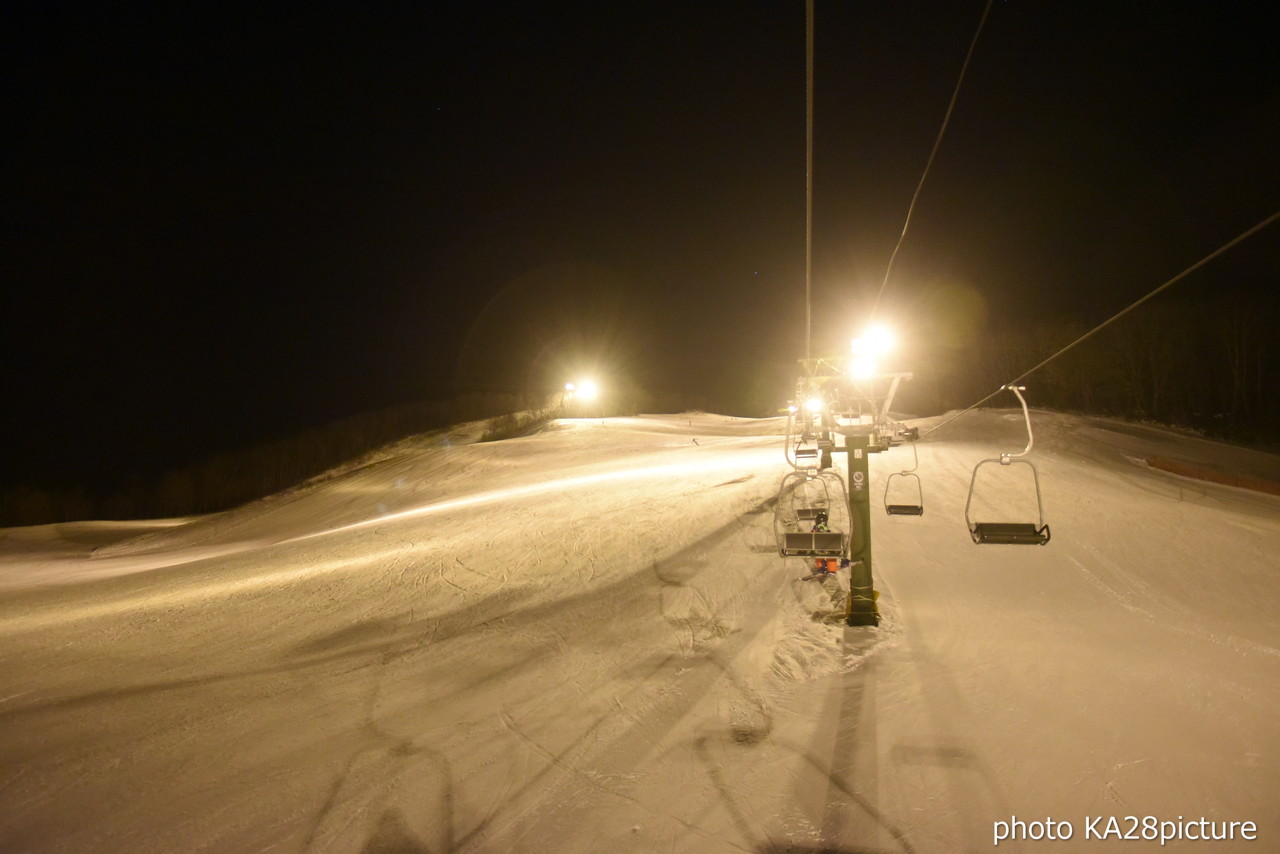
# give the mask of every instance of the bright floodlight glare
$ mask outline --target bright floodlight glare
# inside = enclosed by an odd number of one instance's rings
[[[853,361],[851,367],[851,373],[857,379],[869,379],[876,375],[877,371],[877,366],[875,360],[867,355],[859,355]]]
[[[852,350],[855,355],[867,357],[884,355],[893,349],[895,341],[893,334],[888,328],[881,325],[877,325],[868,328],[861,336],[852,340]]]
[[[879,355],[887,353],[892,350],[895,343],[893,333],[886,327],[882,325],[876,325],[866,330],[863,335],[869,353]]]
[[[596,384],[593,380],[582,380],[577,385],[577,396],[584,400],[594,400],[598,394],[598,388]]]
[[[575,390],[575,384],[571,382],[567,382],[564,387],[566,391],[571,392]]]
[[[819,398],[815,397],[807,400],[805,404],[807,410],[812,413],[818,413],[823,407],[823,401]]]

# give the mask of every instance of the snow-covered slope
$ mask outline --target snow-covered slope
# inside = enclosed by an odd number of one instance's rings
[[[695,415],[559,422],[537,436],[480,445],[443,432],[403,443],[356,468],[226,514],[129,526],[100,523],[0,531],[0,849],[18,851],[986,851],[999,821],[1071,821],[1075,849],[1131,849],[1145,842],[1085,839],[1087,820],[1114,817],[1256,822],[1259,842],[1170,842],[1190,850],[1252,850],[1280,831],[1280,732],[1274,718],[1280,703],[1280,498],[1155,471],[1144,462],[1155,455],[1279,480],[1276,458],[1150,428],[1036,412],[1036,452],[1053,540],[1046,548],[973,546],[962,519],[971,470],[978,460],[1024,444],[1020,413],[989,411],[963,417],[919,444],[926,515],[875,518],[875,571],[884,623],[872,630],[822,622],[832,596],[773,551],[771,504],[784,471],[778,422]],[[993,479],[974,512],[1026,516],[1025,481]],[[902,448],[872,458],[874,496],[911,455]],[[1004,842],[1000,847],[1032,851],[1048,842]]]

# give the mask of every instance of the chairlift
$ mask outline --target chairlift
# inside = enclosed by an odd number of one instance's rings
[[[831,468],[833,463],[832,455],[836,447],[829,426],[820,422],[819,417],[813,413],[809,413],[798,419],[795,406],[789,408],[788,423],[784,453],[788,463],[796,470],[821,471]]]
[[[891,473],[886,479],[884,497],[884,505],[887,515],[922,516],[924,511],[922,485],[920,478],[916,471],[918,467],[918,454],[915,441],[911,441],[911,446],[913,453],[913,467],[899,472]],[[902,484],[897,492],[902,492],[906,482],[913,480],[915,485],[914,492],[917,499],[915,503],[890,503],[889,498],[891,486],[895,478],[901,479]]]
[[[787,459],[794,469],[801,470],[824,470],[832,467],[832,452],[835,446],[829,435],[820,434],[815,436],[803,436],[795,437],[794,444],[788,444],[787,451]],[[811,441],[811,446],[804,446]]]
[[[812,523],[821,514],[826,514],[830,523],[833,508],[844,507],[843,517],[848,518],[847,497],[843,479],[833,471],[827,470],[818,472],[796,470],[784,476],[775,506],[774,531],[780,557],[842,558],[847,556],[848,534],[837,530],[829,531],[805,530],[801,523]]]
[[[999,457],[982,460],[975,466],[965,507],[965,520],[975,544],[1039,545],[1047,544],[1050,539],[1049,525],[1045,522],[1042,497],[1037,469],[1032,462],[1024,458],[1032,449],[1033,437],[1029,413],[1026,402],[1021,393],[1026,387],[1007,384],[1004,388],[1014,393],[1021,403],[1028,434],[1028,443],[1020,453],[1002,452]],[[1036,495],[1038,514],[1038,522],[973,522],[970,511],[979,469],[990,463],[997,463],[1003,467],[1019,464],[1026,465],[1031,469]]]

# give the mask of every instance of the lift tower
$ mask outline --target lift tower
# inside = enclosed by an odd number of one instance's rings
[[[849,562],[850,582],[846,619],[849,626],[877,626],[880,620],[874,587],[869,462],[870,455],[886,450],[910,434],[906,428],[890,419],[889,408],[901,382],[912,378],[910,373],[879,374],[855,379],[840,371],[827,375],[816,374],[817,364],[804,360],[805,374],[798,379],[796,399],[791,404],[792,421],[788,431],[787,458],[795,470],[805,472],[810,479],[818,478],[833,465],[832,454],[845,453],[847,469],[846,494],[842,496],[847,512],[848,532],[835,532],[820,539],[820,534],[786,533],[779,538],[780,555],[825,559],[838,555]],[[797,520],[806,517],[803,508],[796,515]],[[779,507],[786,513],[785,504],[780,500]],[[835,368],[827,359],[821,364]]]

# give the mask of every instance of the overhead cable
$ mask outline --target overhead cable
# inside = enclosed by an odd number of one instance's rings
[[[1089,331],[1017,377],[1002,385],[990,394],[920,434],[921,436],[928,435],[993,398],[1007,387],[1015,385],[1151,299],[1209,262],[1273,223],[1280,218],[1280,211],[1277,211],[1186,269]]]
[[[988,0],[968,50],[939,131],[923,171],[910,202],[901,233],[891,254],[881,286],[872,305],[871,316],[874,317],[879,301],[886,289],[897,256],[904,242],[914,210],[949,123],[962,84],[975,48],[988,16],[993,0]]]
[[[806,313],[805,344],[805,360],[806,370],[810,370],[812,325],[811,321],[812,241],[812,192],[813,146],[814,34],[814,0],[807,0],[806,7],[806,204],[805,259],[805,309]]]

